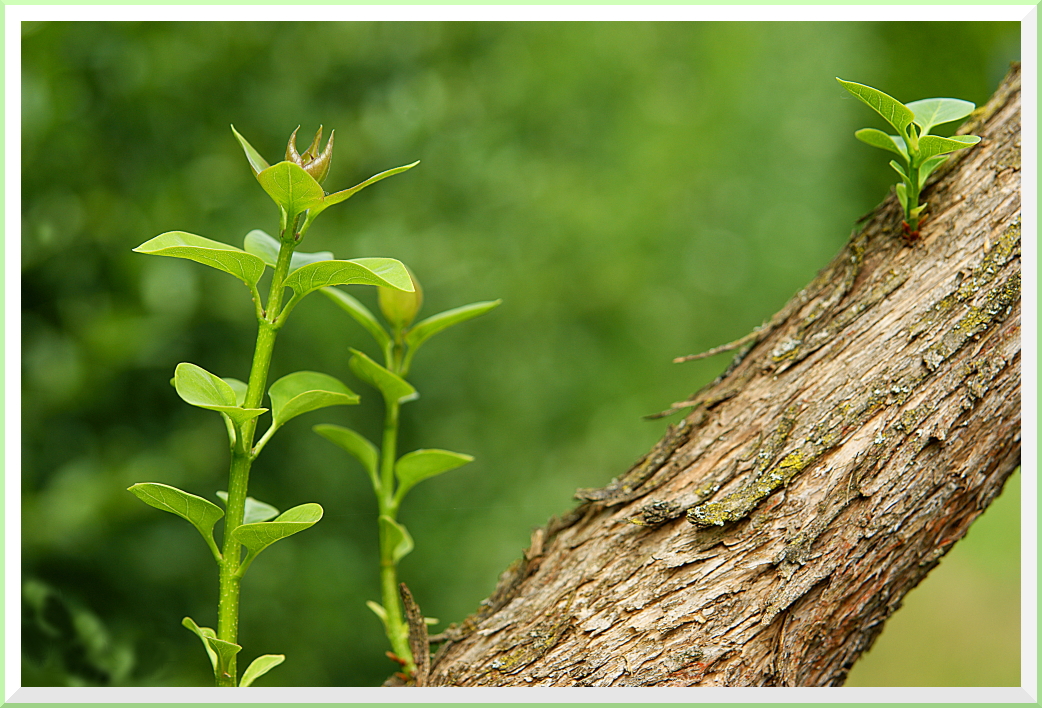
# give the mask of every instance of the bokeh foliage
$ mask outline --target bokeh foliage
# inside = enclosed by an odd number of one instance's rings
[[[210,667],[180,617],[209,620],[217,581],[207,550],[189,525],[148,508],[125,491],[134,481],[161,481],[212,499],[227,474],[224,429],[217,417],[182,404],[168,383],[177,362],[193,361],[223,376],[246,378],[256,323],[242,283],[194,264],[135,255],[130,248],[159,233],[177,228],[238,245],[251,228],[276,229],[277,213],[256,184],[228,127],[232,122],[270,160],[278,160],[291,130],[337,129],[336,151],[326,189],[343,189],[391,165],[424,162],[323,215],[302,250],[331,250],[340,258],[387,255],[406,262],[425,286],[425,315],[472,301],[504,298],[501,308],[430,343],[412,374],[422,398],[404,411],[402,450],[438,446],[473,454],[477,462],[433,480],[401,512],[418,545],[400,570],[427,615],[458,622],[489,594],[499,573],[526,546],[530,530],[569,508],[575,487],[604,485],[651,447],[666,423],[640,420],[695,391],[726,367],[726,357],[677,366],[670,360],[741,336],[774,312],[840,249],[856,220],[884,197],[893,176],[878,155],[852,138],[865,121],[864,109],[835,82],[836,74],[879,87],[903,101],[941,95],[985,102],[1020,49],[1016,23],[27,23],[23,30],[23,571],[30,584],[25,625],[33,627],[52,598],[66,598],[81,627],[27,646],[25,683],[206,685]],[[308,430],[319,421],[349,425],[377,439],[379,405],[365,399],[361,406],[307,414],[274,439],[252,474],[250,493],[281,508],[318,500],[328,513],[300,542],[270,549],[244,583],[241,636],[251,651],[289,656],[270,681],[290,685],[375,685],[389,673],[381,629],[363,601],[377,598],[375,507],[358,463]],[[279,339],[270,380],[302,368],[350,380],[347,347],[372,348],[364,331],[323,297],[304,302]],[[999,680],[988,668],[1019,661],[1014,639],[962,681],[983,686]],[[90,671],[62,661],[62,642],[101,645]],[[1008,527],[987,553],[1018,563]],[[353,293],[375,308],[372,289],[354,288]],[[922,654],[945,652],[919,635]]]

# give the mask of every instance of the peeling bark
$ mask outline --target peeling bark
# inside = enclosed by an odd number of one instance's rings
[[[472,617],[433,640],[443,642],[424,681],[431,686],[840,686],[859,655],[870,647],[886,620],[996,496],[1020,460],[1020,70],[1015,66],[991,101],[974,114],[965,129],[984,138],[977,147],[957,154],[923,191],[930,210],[919,241],[909,246],[901,237],[901,210],[893,195],[874,212],[831,264],[766,324],[733,345],[740,351],[724,375],[670,412],[691,409],[640,462],[603,489],[578,491],[582,505],[533,533],[531,547],[502,576],[495,592]]]

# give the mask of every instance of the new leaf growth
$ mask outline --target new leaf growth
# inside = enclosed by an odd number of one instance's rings
[[[913,241],[918,238],[921,219],[927,204],[919,204],[920,192],[930,174],[943,164],[952,152],[973,146],[980,141],[980,137],[971,135],[944,137],[931,135],[930,131],[936,126],[965,118],[976,108],[972,102],[949,98],[924,99],[905,104],[878,90],[862,84],[842,80],[837,77],[837,81],[849,92],[878,113],[897,131],[897,135],[890,135],[877,129],[867,128],[856,131],[854,136],[869,145],[895,153],[902,158],[902,164],[891,159],[890,166],[902,177],[895,189],[905,215],[904,230],[907,238]]]

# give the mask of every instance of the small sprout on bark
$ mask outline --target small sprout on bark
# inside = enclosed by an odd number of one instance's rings
[[[903,226],[905,238],[910,241],[918,240],[922,214],[927,205],[919,203],[920,192],[928,176],[947,160],[949,153],[970,147],[980,141],[980,137],[971,135],[944,137],[931,135],[930,130],[936,126],[965,118],[976,108],[970,101],[948,98],[924,99],[904,104],[881,91],[862,84],[842,80],[837,77],[837,81],[849,92],[878,113],[897,131],[895,136],[873,128],[865,128],[855,132],[855,137],[869,145],[897,154],[902,160],[901,164],[891,159],[890,164],[902,179],[895,189],[905,215]]]

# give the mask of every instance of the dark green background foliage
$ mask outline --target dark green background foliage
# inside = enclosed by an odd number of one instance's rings
[[[405,503],[401,517],[418,541],[400,571],[428,615],[455,622],[477,607],[536,526],[571,507],[575,487],[604,485],[652,446],[666,424],[640,420],[697,390],[727,366],[727,356],[678,366],[670,360],[739,337],[771,315],[841,248],[857,218],[878,204],[895,178],[880,155],[852,137],[875,118],[833,80],[834,75],[874,85],[905,101],[940,95],[985,102],[1019,52],[1018,25],[1010,23],[682,24],[50,23],[25,26],[23,41],[23,559],[26,579],[25,683],[206,685],[210,669],[197,639],[179,625],[185,614],[208,626],[215,622],[216,568],[197,532],[182,520],[146,507],[125,490],[136,481],[164,482],[211,499],[225,485],[228,453],[222,421],[179,400],[169,383],[175,364],[188,360],[220,375],[246,379],[256,329],[248,293],[239,281],[194,263],[133,254],[131,248],[166,230],[184,230],[238,245],[249,229],[277,229],[276,210],[254,179],[228,126],[233,123],[272,163],[295,126],[309,137],[320,122],[338,135],[327,190],[346,188],[379,171],[420,159],[421,167],[370,188],[322,216],[301,250],[332,250],[338,257],[391,256],[409,263],[426,289],[425,315],[472,301],[503,297],[500,309],[431,340],[411,375],[423,397],[404,408],[403,449],[442,447],[476,455],[477,462],[423,484]],[[341,377],[365,397],[361,406],[310,413],[278,433],[253,470],[251,494],[282,509],[314,500],[327,509],[321,524],[265,553],[244,581],[241,635],[246,662],[259,653],[286,653],[287,661],[260,684],[371,686],[388,675],[383,633],[363,601],[377,598],[375,505],[358,463],[309,430],[319,421],[350,425],[377,438],[377,397],[347,372],[348,346],[376,354],[365,332],[329,301],[316,295],[301,305],[279,339],[270,379],[307,368]],[[983,551],[943,562],[957,574],[911,594],[941,593],[927,608],[942,618],[940,630],[916,619],[906,677],[887,669],[888,634],[865,662],[864,683],[1018,683],[1016,494],[1006,491],[1003,516],[969,537]],[[982,655],[978,625],[969,626],[969,650],[942,632],[970,618],[987,624],[996,646]],[[352,292],[375,308],[375,292],[356,287]]]

